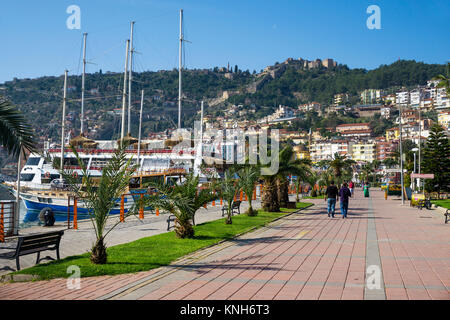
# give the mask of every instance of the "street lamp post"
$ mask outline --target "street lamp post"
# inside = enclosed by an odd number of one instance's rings
[[[420,149],[416,148],[414,148],[412,149],[410,150],[414,152],[413,154],[414,156],[414,164],[413,173],[416,173],[416,152]],[[416,190],[416,185],[415,181],[413,182],[414,190]]]
[[[416,152],[419,151],[419,148],[412,148],[411,151],[414,152],[414,168],[413,173],[416,173]],[[417,184],[415,180],[413,184],[414,186],[414,192],[416,189]]]
[[[402,111],[401,104],[399,104],[399,139],[400,163],[400,167],[401,173],[400,171],[401,177],[401,197],[402,205],[404,205],[404,185],[403,166],[403,159],[402,140]]]

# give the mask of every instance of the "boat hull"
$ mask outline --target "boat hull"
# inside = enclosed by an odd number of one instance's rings
[[[54,212],[63,213],[67,213],[68,211],[68,206],[66,205],[60,205],[48,203],[43,203],[31,200],[23,199],[25,205],[28,210],[32,210],[39,211],[45,208],[49,208],[53,210]],[[77,207],[77,213],[84,214],[88,214],[88,209],[83,207]],[[119,214],[120,212],[120,208],[115,208],[111,209],[110,214]],[[69,212],[73,214],[74,210],[73,206],[69,206]],[[124,213],[128,212],[128,208],[124,208]]]

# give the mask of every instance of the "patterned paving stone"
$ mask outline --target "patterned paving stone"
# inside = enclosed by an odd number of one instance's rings
[[[155,299],[266,300],[276,299],[289,300],[359,300],[366,299],[411,300],[433,299],[450,300],[450,228],[443,223],[442,217],[432,211],[420,213],[416,209],[400,205],[400,201],[394,197],[385,201],[383,192],[372,190],[370,198],[363,198],[361,192],[357,192],[355,198],[351,199],[348,218],[343,220],[338,213],[335,218],[327,218],[324,200],[312,200],[317,205],[299,214],[293,214],[257,231],[243,235],[222,249],[209,252],[194,265],[183,267],[160,278],[156,278],[147,284],[140,286],[138,280],[154,276],[148,273],[139,273],[130,278],[126,275],[110,277],[98,277],[86,279],[85,286],[78,292],[64,290],[65,280],[55,280],[29,284],[17,283],[0,285],[0,299],[15,299],[38,298],[41,291],[47,291],[45,296],[60,299],[100,299],[104,298],[137,299]],[[375,264],[380,273],[377,279],[375,273],[366,273],[369,264]],[[122,296],[118,290],[122,287],[128,290]],[[429,214],[430,218],[422,218],[423,214]],[[336,208],[339,213],[339,203]]]

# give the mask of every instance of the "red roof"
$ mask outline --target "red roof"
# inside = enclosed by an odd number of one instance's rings
[[[355,126],[368,126],[371,124],[367,123],[354,123],[350,124],[343,124],[336,126],[339,127]]]

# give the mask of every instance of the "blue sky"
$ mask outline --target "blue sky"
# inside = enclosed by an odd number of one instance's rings
[[[185,37],[193,43],[186,44],[186,68],[211,68],[215,66],[237,65],[244,70],[258,70],[290,57],[310,59],[321,58],[332,58],[353,68],[358,67],[370,69],[402,59],[412,59],[429,63],[444,63],[450,60],[450,1],[444,0],[285,0],[258,1],[252,0],[88,0],[16,0],[3,3],[0,8],[0,29],[2,33],[2,49],[0,55],[0,83],[15,78],[33,78],[46,75],[62,75],[66,67],[72,75],[81,73],[80,61],[82,32],[88,32],[87,72],[123,71],[125,51],[125,40],[129,37],[131,20],[135,20],[135,48],[140,53],[136,58],[135,71],[170,69],[178,66],[178,29],[179,9],[184,8],[185,28]],[[69,14],[65,11],[69,5],[78,5],[81,10],[81,30],[70,30],[65,26]],[[381,10],[381,30],[369,30],[365,24],[370,14],[365,13],[369,5],[378,5]]]

